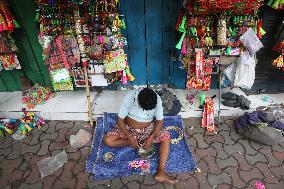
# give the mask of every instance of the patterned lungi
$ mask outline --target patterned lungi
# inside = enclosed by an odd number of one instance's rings
[[[141,144],[150,136],[154,128],[154,123],[150,123],[152,124],[142,129],[135,129],[127,125],[127,128],[130,134],[132,134],[137,141]],[[154,139],[153,142],[155,143],[159,143],[166,139],[170,139],[170,133],[164,129],[162,128],[160,132],[158,134]],[[127,137],[117,126],[109,132],[108,131],[107,136],[118,136],[123,139],[126,139]]]

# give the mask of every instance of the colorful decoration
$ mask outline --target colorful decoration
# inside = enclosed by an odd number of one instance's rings
[[[284,1],[282,0],[269,0],[267,4],[269,6],[270,6],[274,9],[283,10],[284,8]]]
[[[38,8],[35,19],[40,25],[40,41],[45,50],[43,54],[46,59],[46,64],[50,65],[50,70],[60,69],[65,68],[70,72],[70,76],[74,78],[76,87],[82,87],[86,83],[83,68],[85,65],[89,71],[95,65],[105,65],[105,74],[113,74],[116,79],[110,79],[109,82],[112,82],[121,80],[124,85],[129,80],[133,82],[134,78],[130,73],[129,66],[127,69],[127,56],[124,52],[124,48],[127,44],[126,38],[121,35],[121,30],[127,28],[122,15],[119,14],[119,0],[99,0],[95,1],[87,0],[82,1],[66,0],[59,1],[37,0]],[[95,86],[90,78],[87,78],[92,85]],[[67,48],[70,45],[71,49]]]
[[[25,108],[23,108],[21,113],[22,117],[20,120],[20,125],[18,127],[18,132],[22,135],[26,135],[31,132],[34,128],[38,128],[40,129],[45,123],[45,121],[41,118],[35,115],[35,113],[31,112],[27,112]]]
[[[2,137],[6,134],[4,133],[8,133],[10,136],[13,132],[13,128],[17,125],[16,124],[17,121],[13,119],[0,119],[0,137]]]
[[[2,68],[2,69],[9,70],[17,69],[21,69],[16,53],[18,50],[18,49],[15,44],[15,42],[11,36],[10,34],[5,32],[6,33],[0,33],[0,64]],[[1,67],[0,70],[1,72]]]
[[[129,161],[128,168],[129,170],[134,169],[141,169],[141,173],[139,174],[143,175],[151,173],[150,172],[150,162],[148,160],[140,159],[141,160],[137,160],[130,162]]]
[[[6,31],[10,31],[8,32],[15,30],[13,29],[18,28],[20,27],[19,25],[12,14],[11,13],[7,6],[5,1],[0,1],[0,33]]]
[[[215,132],[214,117],[214,102],[212,98],[208,97],[206,97],[205,100],[203,110],[202,127],[206,128],[208,130],[206,131]]]
[[[171,131],[171,130],[176,132],[178,135],[178,136],[174,138],[175,137],[171,137],[171,144],[178,144],[183,138],[184,137],[182,129],[178,127],[174,126],[170,126],[166,127],[166,130]]]
[[[187,9],[195,14],[202,14],[204,15],[217,13],[221,12],[239,14],[254,14],[255,9],[256,10],[260,8],[259,7],[263,5],[264,1],[265,0],[218,0],[214,1],[194,0],[185,0],[184,4]]]
[[[40,104],[44,104],[47,100],[54,97],[54,95],[52,91],[51,91],[49,87],[43,87],[38,84],[35,84],[32,88],[27,91],[26,90],[26,95],[22,98],[22,102],[27,105],[28,110],[29,109],[33,109],[36,105]]]
[[[73,90],[73,85],[69,72],[66,68],[61,68],[63,69],[57,69],[53,71],[51,69],[50,73],[52,81],[52,84],[55,91],[62,91],[69,90]]]

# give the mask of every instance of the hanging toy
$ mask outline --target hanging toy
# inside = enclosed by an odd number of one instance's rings
[[[127,64],[125,71],[127,75],[127,77],[128,77],[130,81],[134,81],[135,79],[135,77],[131,74],[130,69],[128,63],[127,61],[127,63],[126,66]]]
[[[186,34],[186,30],[185,33],[184,31],[178,43],[175,47],[178,49],[181,49],[182,47],[183,42]]]
[[[283,60],[283,55],[280,55],[278,58],[273,61],[272,65],[278,68],[283,68],[284,67]]]
[[[219,18],[217,26],[217,45],[224,46],[228,45],[227,44],[227,30],[226,21],[224,17],[222,16],[223,17]]]

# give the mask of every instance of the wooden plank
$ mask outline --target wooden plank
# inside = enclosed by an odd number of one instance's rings
[[[163,71],[162,80],[167,82],[170,86],[173,86],[173,68],[175,63],[170,61],[170,51],[175,49],[175,27],[177,19],[176,17],[177,11],[178,13],[177,6],[178,5],[177,1],[167,0],[163,0],[162,9],[163,19],[162,30],[163,50],[162,59],[163,63],[162,70]]]
[[[170,72],[171,78],[171,83],[175,89],[176,88],[185,89],[186,79],[186,71],[181,69],[180,70],[181,62],[176,62],[171,64]],[[171,9],[176,12],[171,13],[173,14],[172,17],[175,18],[175,24],[171,26],[175,29],[175,25],[177,21],[179,13],[180,8],[182,8],[183,4],[183,0],[179,0],[175,2],[177,3],[174,8]],[[179,52],[176,48],[177,56],[179,56],[180,50]],[[176,40],[173,45],[174,48],[176,44]],[[172,1],[170,0],[165,0],[168,1]],[[170,9],[169,7],[166,8]],[[165,7],[164,9],[166,9]]]
[[[144,5],[144,0],[132,1],[134,0],[125,0],[125,19],[127,27],[127,33],[128,47],[129,45],[128,52],[129,62],[130,68],[132,73],[135,77],[136,78],[133,83],[135,85],[141,85],[146,84],[147,81],[146,76],[146,61],[145,38],[145,28]]]
[[[162,80],[163,76],[163,56],[162,58],[163,50],[162,29],[164,23],[162,17],[162,0],[157,0],[153,1],[149,0],[145,0],[146,26],[146,61],[148,69],[149,83],[155,85],[167,82]]]
[[[25,50],[27,50],[23,54],[19,54],[19,56],[23,62],[23,64],[30,64],[34,74],[38,75],[33,78],[29,72],[25,74],[35,80],[43,85],[52,86],[51,81],[47,67],[43,62],[42,53],[42,48],[38,41],[39,28],[38,24],[34,20],[36,12],[36,3],[32,0],[27,0],[23,1],[19,0],[12,0],[12,4],[15,10],[16,15],[21,27],[21,33],[17,33],[18,37],[18,44],[22,42]],[[25,62],[23,58],[25,55],[28,58]]]
[[[19,91],[20,89],[20,87],[18,83],[14,78],[12,74],[13,71],[8,71],[4,70],[0,72],[0,76],[2,79],[7,89],[7,91],[11,91],[9,92],[15,91]]]
[[[0,92],[6,92],[7,90],[5,83],[4,83],[2,78],[1,77],[0,75]]]

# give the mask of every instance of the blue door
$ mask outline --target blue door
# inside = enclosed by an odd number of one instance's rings
[[[175,88],[185,88],[186,71],[179,68],[180,64],[179,62],[172,62],[170,58],[176,42],[175,35],[175,27],[180,8],[182,7],[182,0],[121,0],[121,11],[125,16],[127,28],[126,34],[128,42],[128,47],[127,51],[129,58],[129,64],[132,72],[136,79],[133,83],[135,85],[143,85],[148,84],[152,85],[167,84]],[[177,57],[180,52],[176,52]]]

